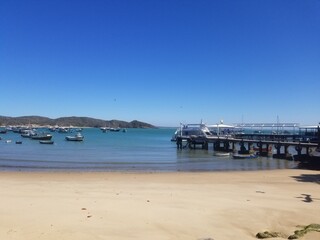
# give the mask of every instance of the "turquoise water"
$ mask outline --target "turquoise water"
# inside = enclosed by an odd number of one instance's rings
[[[99,129],[90,128],[84,129],[82,133],[85,138],[83,142],[70,142],[65,140],[65,136],[70,134],[52,132],[54,144],[52,145],[40,144],[39,141],[23,138],[17,133],[9,132],[0,135],[0,170],[11,170],[32,171],[37,170],[46,171],[57,170],[68,171],[72,170],[81,171],[219,171],[252,170],[279,169],[290,168],[295,167],[295,163],[290,161],[261,157],[253,159],[246,159],[236,160],[231,157],[217,157],[213,155],[212,144],[209,150],[195,149],[197,150],[184,149],[180,150],[176,148],[176,144],[170,140],[176,129],[171,128],[149,129],[128,129],[127,132],[110,132],[104,133]],[[22,141],[22,144],[15,144],[16,141]],[[12,141],[6,144],[6,140]]]

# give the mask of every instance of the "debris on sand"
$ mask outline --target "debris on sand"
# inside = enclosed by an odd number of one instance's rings
[[[297,239],[302,237],[307,233],[313,231],[320,232],[320,224],[309,224],[311,225],[303,226],[299,226],[297,227],[302,227],[302,229],[298,230],[295,231],[294,234],[289,236],[288,239]]]
[[[279,232],[272,232],[267,231],[263,232],[260,232],[256,234],[256,237],[259,239],[273,238],[280,237],[284,237],[284,234],[283,234]]]

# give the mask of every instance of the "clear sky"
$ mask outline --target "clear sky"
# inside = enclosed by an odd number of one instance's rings
[[[314,0],[130,0],[1,0],[0,5],[0,115],[12,116],[38,115],[53,118],[68,116],[86,116],[108,120],[115,119],[127,121],[138,120],[161,126],[176,126],[180,123],[198,123],[202,120],[211,125],[223,118],[225,123],[252,122],[276,122],[278,115],[280,122],[295,122],[303,124],[317,124],[320,120],[320,0]]]

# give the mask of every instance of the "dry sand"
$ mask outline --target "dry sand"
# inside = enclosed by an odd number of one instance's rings
[[[270,171],[236,172],[178,173],[50,173],[0,172],[0,239],[34,240],[39,239],[59,240],[126,239],[144,239],[161,240],[170,239],[197,240],[212,239],[216,240],[247,239],[254,239],[257,232],[268,230],[282,232],[288,236],[296,229],[296,225],[307,225],[311,223],[320,223],[320,172],[304,170],[274,170]],[[320,232],[311,232],[301,239],[320,239]]]

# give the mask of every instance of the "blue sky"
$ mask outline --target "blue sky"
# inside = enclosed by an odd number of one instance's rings
[[[86,116],[108,120],[115,119],[129,121],[137,119],[159,126],[177,126],[180,122],[193,123],[203,121],[212,124],[223,118],[226,123],[249,122],[276,122],[278,115],[281,122],[297,122],[303,124],[317,124],[320,120],[320,0],[245,0],[241,1],[235,0],[86,0],[2,0],[0,4],[0,80],[1,84],[0,105],[0,115],[11,116],[39,115],[54,118],[66,116]]]

